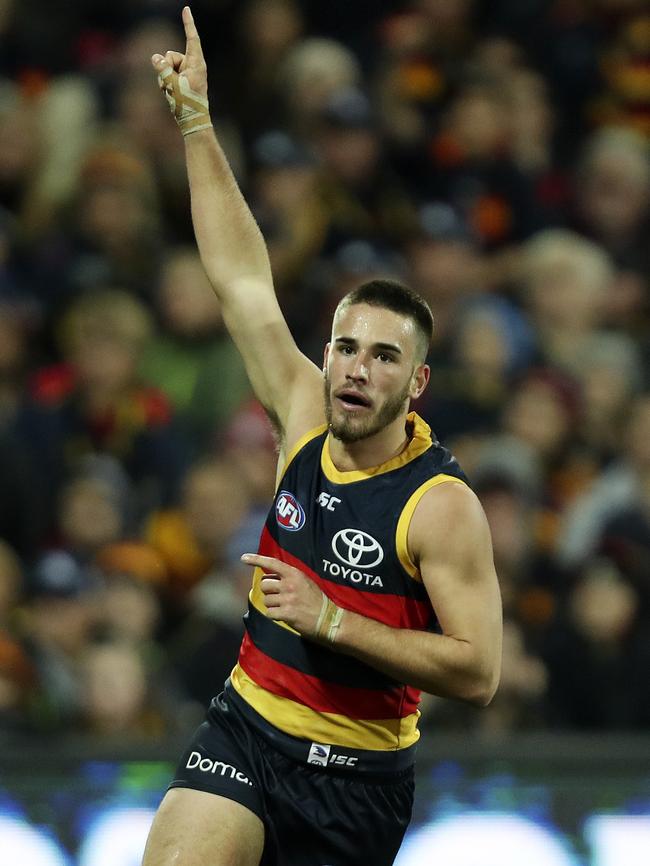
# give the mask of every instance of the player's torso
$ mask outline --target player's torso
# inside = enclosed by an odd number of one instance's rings
[[[416,435],[403,455],[367,472],[339,472],[331,462],[324,431],[307,442],[293,458],[283,476],[261,537],[260,553],[280,559],[302,570],[338,605],[394,627],[423,630],[436,627],[435,616],[419,574],[408,553],[408,525],[415,506],[428,486],[463,476],[450,455],[430,440],[428,428],[417,418]],[[304,640],[291,627],[271,621],[266,615],[258,569],[254,579],[245,637],[238,665],[233,674],[233,684],[260,714],[286,732],[312,740],[361,748],[390,749],[406,747],[417,739],[418,692],[351,658]]]

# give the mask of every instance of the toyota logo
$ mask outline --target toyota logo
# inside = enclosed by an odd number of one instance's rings
[[[332,540],[332,548],[336,556],[343,562],[351,566],[360,566],[364,568],[370,568],[376,566],[382,561],[384,554],[380,545],[372,536],[358,529],[347,528],[336,533]]]

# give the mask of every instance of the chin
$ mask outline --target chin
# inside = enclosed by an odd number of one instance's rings
[[[347,418],[337,420],[331,420],[329,428],[333,437],[346,444],[350,444],[368,438],[383,429],[376,423],[376,419],[366,419],[355,422]]]

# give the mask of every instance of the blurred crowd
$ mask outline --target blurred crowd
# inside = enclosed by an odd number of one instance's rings
[[[278,295],[300,349],[320,364],[335,304],[347,289],[383,275],[409,283],[429,300],[437,320],[430,386],[416,408],[465,468],[488,516],[506,611],[502,688],[489,708],[480,712],[427,697],[423,731],[467,730],[498,734],[525,729],[643,729],[650,722],[650,12],[641,0],[195,0],[193,8],[208,63],[212,116],[221,141],[268,243]],[[184,45],[177,0],[0,0],[0,731],[55,735],[79,731],[104,737],[158,737],[188,730],[227,675],[236,657],[250,576],[238,557],[254,548],[274,486],[275,444],[268,422],[252,394],[194,247],[181,137],[158,90],[149,57]]]

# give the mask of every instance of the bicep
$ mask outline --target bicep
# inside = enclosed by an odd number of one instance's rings
[[[445,484],[431,491],[413,517],[410,533],[422,578],[443,634],[471,644],[481,661],[490,667],[499,665],[501,649],[502,610],[499,586],[493,560],[490,532],[482,507],[470,489],[454,484]]]

